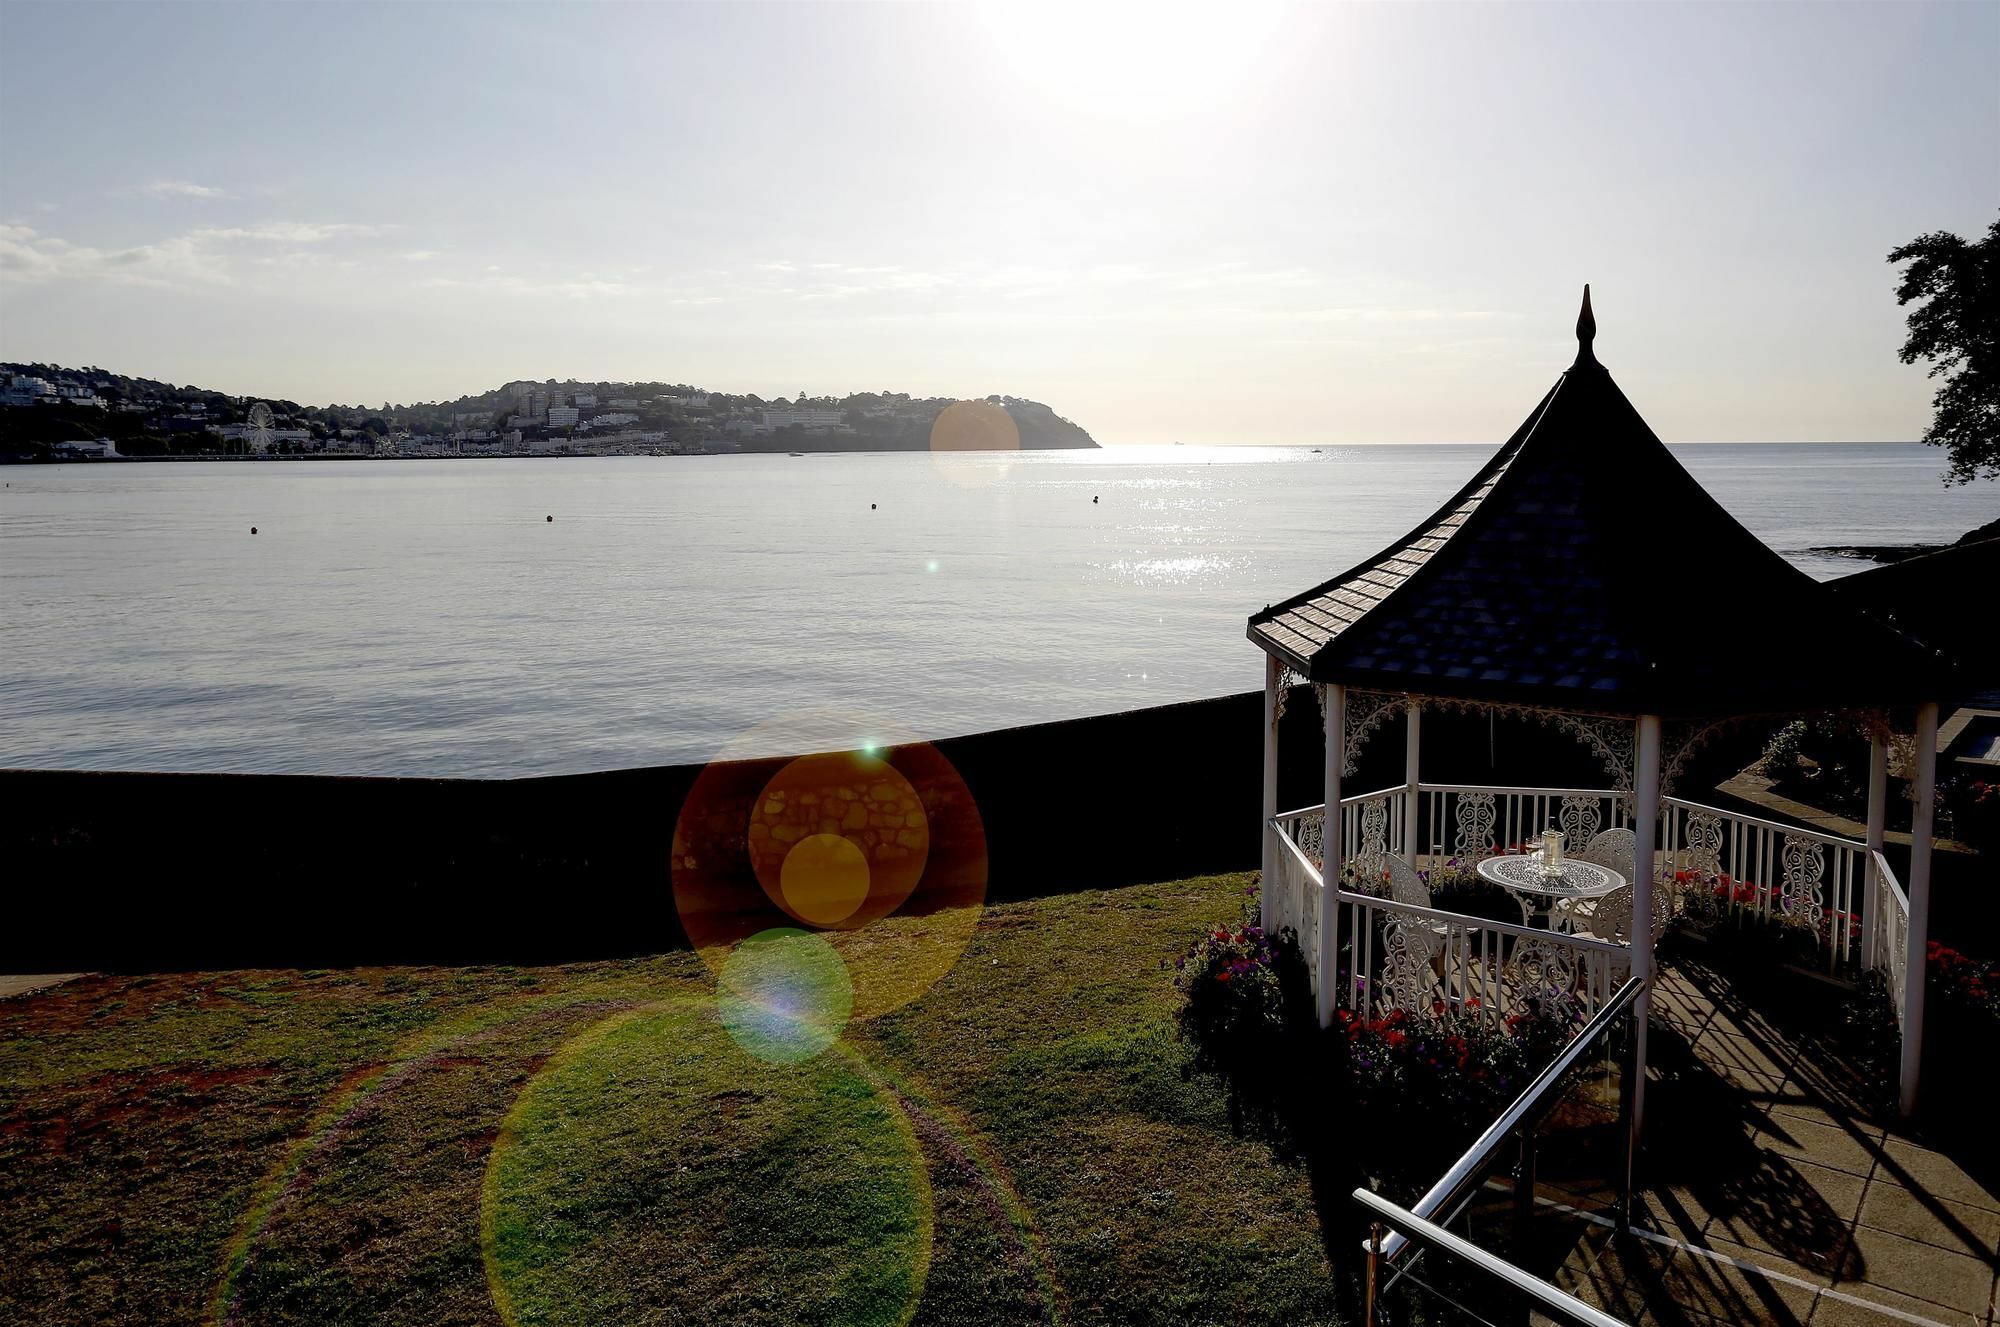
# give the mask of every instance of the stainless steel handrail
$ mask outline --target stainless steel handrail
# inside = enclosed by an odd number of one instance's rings
[[[1645,989],[1645,977],[1633,976],[1621,987],[1583,1030],[1472,1145],[1411,1209],[1411,1214],[1421,1220],[1452,1220],[1458,1207],[1475,1192],[1491,1156],[1539,1108],[1545,1105],[1541,1099],[1559,1085],[1592,1045],[1603,1036],[1622,1012],[1629,1008]],[[1408,1241],[1393,1232],[1380,1252],[1385,1261],[1393,1262]]]
[[[1396,1233],[1440,1250],[1503,1283],[1528,1298],[1542,1312],[1570,1327],[1627,1327],[1621,1321],[1567,1293],[1531,1273],[1488,1252],[1432,1222],[1364,1188],[1357,1188],[1352,1197],[1397,1228]]]

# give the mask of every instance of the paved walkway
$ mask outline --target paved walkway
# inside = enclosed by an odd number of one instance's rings
[[[2000,1176],[1978,1177],[1869,1109],[1881,1086],[1860,1082],[1808,1017],[1780,1026],[1758,1008],[1799,1008],[1799,996],[1759,1001],[1695,960],[1665,966],[1656,990],[1651,1059],[1657,1079],[1649,1089],[1643,1195],[1634,1205],[1639,1238],[1618,1242],[1601,1225],[1586,1225],[1558,1280],[1577,1295],[1634,1324],[1762,1323],[1873,1327],[1926,1323],[1996,1327],[1996,1272],[2000,1272]],[[1824,1009],[1834,1009],[1841,993],[1828,987]]]

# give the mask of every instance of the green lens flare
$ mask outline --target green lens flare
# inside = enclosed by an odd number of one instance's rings
[[[842,1049],[789,1066],[747,1058],[718,1024],[713,1007],[689,1002],[616,1016],[570,1042],[527,1083],[495,1142],[481,1196],[482,1255],[495,1308],[509,1327],[582,1327],[641,1322],[727,1323],[784,1321],[836,1327],[907,1327],[924,1296],[935,1234],[934,1202],[922,1148],[894,1090],[878,1083]]]
[[[819,1055],[838,1039],[851,1017],[855,992],[845,963],[829,942],[819,935],[794,928],[773,928],[749,937],[733,950],[721,970],[717,996],[721,1020],[729,1035],[744,1052],[772,1064],[796,1064]]]

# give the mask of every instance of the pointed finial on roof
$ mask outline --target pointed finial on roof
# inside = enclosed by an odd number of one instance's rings
[[[1584,287],[1581,307],[1576,327],[1576,333],[1579,343],[1578,355],[1573,367],[1596,364],[1592,345],[1596,332],[1596,326],[1590,300],[1590,288],[1587,282]]]

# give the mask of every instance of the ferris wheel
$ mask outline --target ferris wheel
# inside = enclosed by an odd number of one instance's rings
[[[267,404],[259,402],[252,405],[248,413],[244,439],[250,449],[257,452],[265,452],[273,440],[273,412]]]

